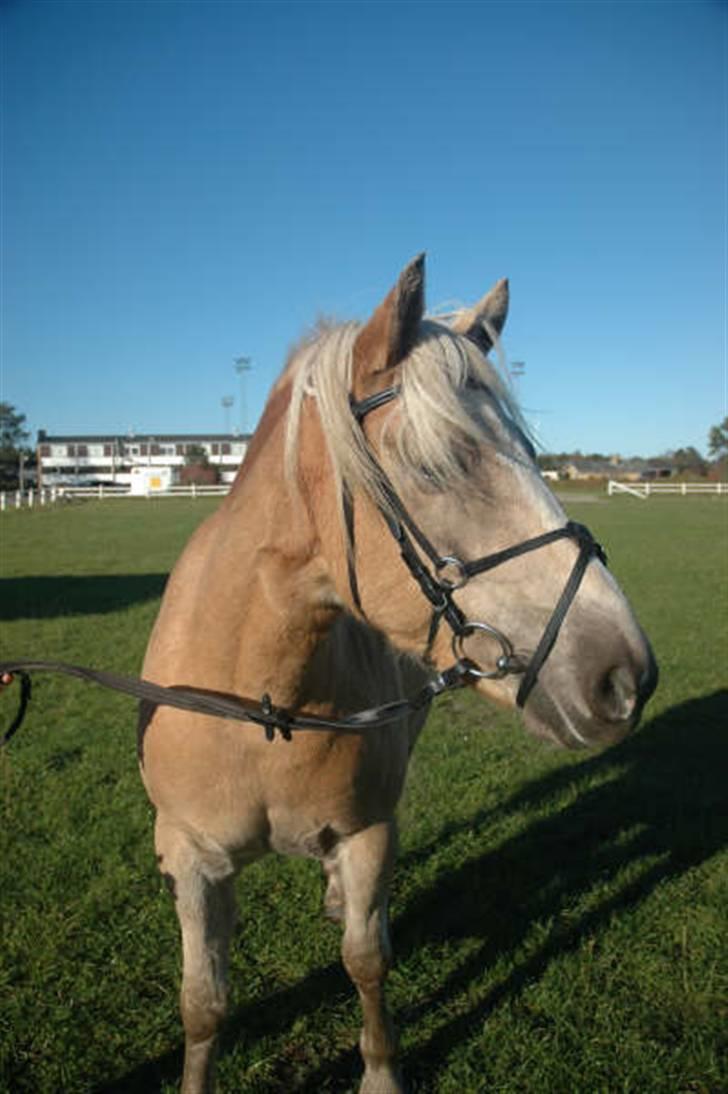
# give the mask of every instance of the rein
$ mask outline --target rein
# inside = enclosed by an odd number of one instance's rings
[[[460,662],[434,677],[412,698],[392,701],[336,719],[294,713],[285,708],[274,706],[266,693],[258,703],[233,696],[225,696],[186,686],[163,686],[141,678],[130,677],[106,670],[97,670],[62,662],[35,660],[0,660],[0,675],[10,674],[19,678],[21,686],[20,702],[15,718],[2,737],[1,744],[6,744],[21,726],[32,694],[31,672],[50,672],[72,676],[133,697],[156,706],[161,705],[236,721],[251,722],[264,728],[267,739],[273,741],[277,729],[285,740],[290,740],[292,730],[321,730],[357,734],[368,729],[380,728],[428,706],[437,695],[462,686],[469,671],[467,661]]]
[[[296,713],[274,705],[267,693],[257,702],[185,686],[163,686],[147,680],[60,662],[27,659],[0,661],[0,679],[6,675],[19,677],[21,691],[18,711],[0,742],[5,746],[21,726],[32,694],[31,672],[50,672],[68,675],[128,695],[155,706],[162,705],[224,719],[248,722],[262,726],[269,741],[274,739],[276,730],[289,741],[293,730],[320,730],[355,734],[382,727],[428,707],[439,694],[461,687],[476,678],[495,679],[511,674],[523,675],[515,702],[523,707],[555,642],[591,558],[596,557],[606,564],[606,554],[585,526],[569,521],[565,526],[472,561],[441,555],[409,514],[376,457],[370,452],[387,506],[378,506],[390,532],[397,542],[403,561],[433,608],[425,658],[429,655],[441,622],[444,618],[452,630],[453,665],[432,677],[414,696],[358,711],[339,719]],[[566,537],[578,543],[579,554],[531,661],[527,665],[515,654],[511,641],[500,631],[489,623],[467,620],[452,595],[474,577],[517,557]],[[486,633],[497,641],[501,651],[492,670],[487,671],[463,653],[464,639],[476,632]],[[347,554],[350,587],[355,606],[364,616],[354,561],[354,521],[353,498],[345,486],[343,504],[349,547]],[[395,399],[400,389],[391,387],[360,401],[350,400],[352,413],[360,426],[367,414]],[[432,566],[430,571],[415,548],[415,542]]]

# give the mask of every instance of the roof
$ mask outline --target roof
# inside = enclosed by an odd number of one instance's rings
[[[187,434],[158,433],[148,434],[135,433],[131,435],[127,434],[91,434],[51,435],[40,429],[38,436],[38,444],[59,443],[104,443],[111,444],[116,442],[127,445],[142,443],[155,444],[164,443],[237,442],[246,442],[250,440],[251,434],[215,433]]]

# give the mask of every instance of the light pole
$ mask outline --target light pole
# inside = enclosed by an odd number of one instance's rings
[[[230,429],[230,409],[234,402],[234,397],[231,395],[222,396],[221,403],[224,410],[225,433],[229,435]]]
[[[252,370],[252,358],[245,356],[241,356],[234,359],[234,368],[239,377],[240,383],[240,429],[241,435],[245,435],[246,421],[245,382],[245,373]]]
[[[519,393],[519,382],[525,374],[525,362],[521,361],[511,361],[509,369],[515,395],[518,399]]]

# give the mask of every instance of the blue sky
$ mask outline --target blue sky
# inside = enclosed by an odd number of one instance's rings
[[[284,2],[6,2],[2,8],[2,397],[27,414],[29,427],[54,432],[220,432],[226,423],[221,397],[235,395],[230,424],[241,421],[240,390],[232,360],[241,354],[253,358],[245,395],[247,426],[254,424],[290,345],[319,314],[365,318],[412,255],[428,252],[428,306],[473,302],[501,275],[511,280],[512,304],[505,342],[510,359],[526,361],[519,396],[546,449],[655,454],[687,444],[705,451],[707,430],[726,414],[726,81],[728,7],[717,0],[681,2],[340,3]]]

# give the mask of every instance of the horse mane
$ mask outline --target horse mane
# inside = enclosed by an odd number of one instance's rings
[[[459,313],[422,320],[418,339],[400,371],[399,413],[392,416],[382,439],[386,467],[395,481],[402,475],[462,493],[469,482],[468,448],[486,442],[502,452],[506,447],[502,439],[517,437],[528,446],[528,432],[507,380],[503,354],[495,333],[491,331],[499,361],[498,367],[469,339],[449,326]],[[304,399],[315,398],[337,482],[353,493],[360,489],[386,508],[386,500],[380,495],[378,474],[361,428],[351,412],[349,396],[352,389],[353,347],[362,325],[356,321],[335,325],[321,322],[293,351],[284,374],[293,380],[286,432],[285,466],[288,477],[295,482],[299,428]],[[519,446],[508,445],[509,456]]]

